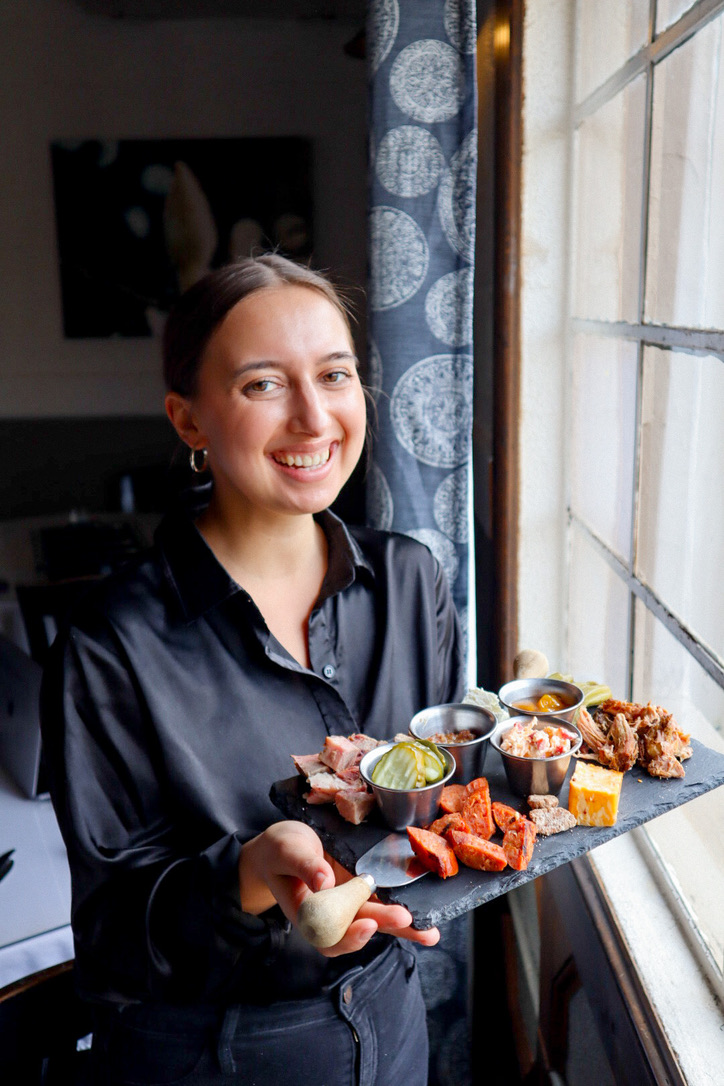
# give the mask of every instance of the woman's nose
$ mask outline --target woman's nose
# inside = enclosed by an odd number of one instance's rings
[[[292,409],[291,428],[297,431],[307,433],[322,433],[328,421],[328,413],[320,390],[314,385],[306,385],[296,390]]]

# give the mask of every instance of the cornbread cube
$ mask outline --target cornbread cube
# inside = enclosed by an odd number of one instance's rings
[[[578,825],[601,827],[612,826],[616,823],[623,773],[606,769],[596,764],[579,761],[570,782],[569,791],[568,809],[575,817]]]

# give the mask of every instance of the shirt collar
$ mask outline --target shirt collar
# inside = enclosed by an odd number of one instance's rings
[[[178,599],[186,621],[191,622],[210,609],[243,590],[220,564],[194,523],[193,518],[186,510],[178,508],[165,515],[155,534],[155,541],[167,581]],[[374,578],[373,568],[344,523],[328,509],[314,517],[324,530],[328,543],[328,568],[320,594],[320,603],[351,585],[361,571]]]

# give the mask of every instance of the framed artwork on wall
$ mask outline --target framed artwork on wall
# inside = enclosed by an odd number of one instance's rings
[[[295,259],[308,260],[313,245],[312,142],[295,136],[208,139],[62,139],[50,143],[64,330],[66,338],[145,337],[160,333],[168,310],[178,294],[209,270],[236,258],[274,248]]]

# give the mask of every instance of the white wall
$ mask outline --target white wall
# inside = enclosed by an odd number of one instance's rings
[[[565,560],[566,542],[565,430],[563,424],[567,382],[565,330],[567,301],[568,158],[567,137],[573,50],[571,39],[574,4],[569,0],[527,0],[524,41],[524,117],[521,296],[521,386],[519,546],[519,647],[538,648],[547,655],[553,670],[565,667]]]
[[[49,151],[49,141],[59,138],[119,138],[301,136],[313,139],[315,206],[315,263],[359,285],[365,282],[366,124],[365,64],[343,53],[343,45],[357,28],[348,23],[229,19],[158,21],[117,20],[92,15],[69,0],[5,0],[0,7],[0,261],[0,417],[154,414],[162,410],[158,342],[154,339],[69,340],[63,338]]]

